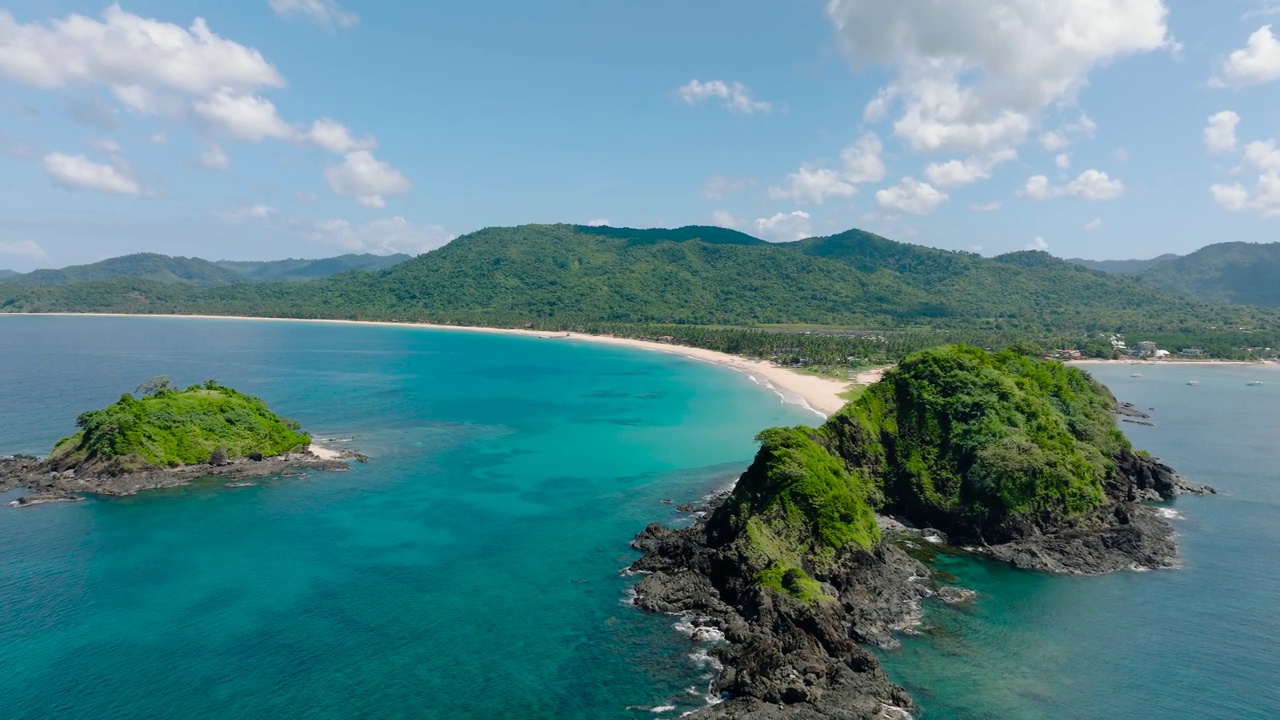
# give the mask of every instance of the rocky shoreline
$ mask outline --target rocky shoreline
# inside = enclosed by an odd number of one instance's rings
[[[1127,454],[1116,459],[1120,475],[1107,489],[1112,502],[1093,517],[1052,532],[1035,531],[1020,540],[988,546],[973,538],[950,538],[934,529],[914,528],[902,519],[878,518],[883,539],[871,551],[851,550],[838,557],[835,571],[818,576],[825,598],[810,602],[760,587],[739,542],[721,543],[708,527],[727,493],[696,509],[693,525],[678,530],[651,523],[631,544],[645,554],[628,569],[645,577],[635,586],[635,604],[646,611],[689,617],[697,627],[693,640],[716,641],[709,652],[718,661],[719,675],[710,683],[710,695],[724,700],[693,713],[691,717],[713,720],[905,720],[916,707],[906,691],[889,680],[876,657],[864,646],[897,647],[896,636],[920,622],[922,601],[931,595],[950,603],[971,602],[973,591],[941,584],[928,567],[906,552],[924,540],[942,551],[969,551],[1031,571],[1080,574],[1175,567],[1177,556],[1173,527],[1150,503],[1171,500],[1180,494],[1211,494],[1214,489],[1185,481],[1166,465],[1143,455]]]
[[[57,502],[70,502],[83,499],[83,495],[129,496],[148,490],[181,487],[200,479],[217,478],[238,486],[242,481],[271,476],[296,476],[305,471],[346,471],[350,469],[349,461],[367,462],[369,457],[354,451],[344,451],[335,458],[323,458],[307,450],[274,457],[230,460],[219,463],[145,470],[120,474],[96,472],[83,469],[59,470],[50,466],[49,462],[32,456],[22,455],[0,458],[0,493],[24,487],[29,493],[10,504],[17,508]]]

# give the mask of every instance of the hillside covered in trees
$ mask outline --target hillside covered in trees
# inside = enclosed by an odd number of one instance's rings
[[[23,274],[0,269],[0,281],[20,285],[60,285],[128,278],[146,280],[162,284],[189,285],[209,287],[251,282],[303,281],[327,277],[349,271],[382,270],[409,259],[408,255],[393,255],[351,254],[317,260],[290,259],[275,261],[209,261],[198,258],[175,257],[152,253],[139,253],[107,259],[96,263],[57,269],[42,269]]]
[[[487,229],[461,237],[437,250],[377,272],[350,273],[305,283],[262,283],[196,287],[132,278],[39,287],[0,282],[0,310],[11,312],[74,311],[205,314],[413,321],[598,331],[647,336],[660,331],[679,341],[724,349],[784,345],[808,361],[801,337],[844,337],[828,355],[878,356],[872,346],[920,336],[922,344],[903,342],[903,351],[947,341],[1007,344],[1026,341],[1059,345],[1097,343],[1101,333],[1135,333],[1176,345],[1209,347],[1220,353],[1238,348],[1279,346],[1280,313],[1194,299],[1161,291],[1132,278],[1090,270],[1039,252],[1018,252],[994,258],[900,243],[857,230],[791,243],[771,244],[732,230],[710,227],[640,230],[562,225],[531,225]],[[785,340],[765,336],[789,330]]]

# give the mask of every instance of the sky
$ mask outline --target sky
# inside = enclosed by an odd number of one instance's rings
[[[496,0],[486,3],[335,0],[123,0],[118,4],[53,0],[8,0],[0,11],[0,268],[57,267],[142,251],[220,259],[323,257],[349,252],[424,252],[482,227],[551,222],[647,227],[721,224],[776,242],[861,228],[901,241],[990,254],[1041,248],[1060,256],[1117,259],[1189,252],[1216,241],[1280,241],[1280,0],[696,0]]]

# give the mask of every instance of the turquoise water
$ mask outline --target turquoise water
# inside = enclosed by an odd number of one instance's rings
[[[1088,578],[1044,576],[966,559],[943,559],[939,565],[979,592],[978,603],[962,609],[930,604],[925,617],[926,636],[908,639],[901,650],[882,654],[890,675],[917,698],[926,720],[1152,718],[1175,720],[1280,717],[1280,505],[1280,373],[1275,366],[1089,366],[1088,370],[1124,400],[1152,409],[1157,428],[1123,425],[1137,447],[1146,448],[1191,478],[1214,485],[1223,494],[1210,498],[1186,497],[1172,503],[1183,556],[1183,569]]]
[[[244,321],[3,316],[0,327],[0,452],[45,453],[84,409],[106,405],[150,375],[166,374],[182,385],[213,378],[259,396],[321,437],[349,437],[375,460],[348,473],[269,481],[244,490],[197,486],[130,497],[0,512],[0,718],[598,718],[655,716],[633,706],[678,705],[669,717],[704,702],[685,690],[704,682],[671,618],[648,616],[625,604],[629,581],[617,574],[634,556],[626,543],[644,524],[679,518],[663,498],[694,499],[727,483],[749,462],[759,429],[816,419],[734,372],[671,356],[552,340],[410,329]]]

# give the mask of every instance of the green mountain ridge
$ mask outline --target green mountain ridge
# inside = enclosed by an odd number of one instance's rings
[[[1188,255],[1161,262],[1141,272],[1138,276],[1144,283],[1168,292],[1193,296],[1211,300],[1266,307],[1280,307],[1280,243],[1261,243],[1229,242],[1210,245]]]
[[[152,281],[163,284],[211,287],[253,282],[303,281],[327,277],[350,271],[381,270],[409,259],[408,255],[379,256],[370,254],[352,254],[315,260],[290,259],[277,261],[209,261],[199,258],[176,257],[153,253],[138,253],[108,259],[95,263],[58,269],[42,269],[23,274],[0,270],[0,282],[20,285],[51,286],[129,278]]]
[[[1067,261],[1090,269],[1097,270],[1111,274],[1131,274],[1138,273],[1165,262],[1179,258],[1179,255],[1168,253],[1149,259],[1107,260],[1092,260],[1077,258],[1068,259]]]
[[[0,282],[0,310],[12,312],[78,311],[205,314],[414,321],[626,332],[638,326],[773,328],[797,326],[859,330],[967,332],[997,343],[1017,338],[1058,342],[1052,338],[1133,332],[1150,339],[1194,337],[1183,345],[1214,343],[1220,348],[1269,345],[1280,325],[1280,313],[1173,295],[1136,280],[1084,268],[1040,252],[1017,252],[995,258],[905,244],[857,230],[790,243],[768,243],[736,231],[695,226],[666,230],[550,225],[487,228],[461,237],[441,248],[380,271],[344,274],[304,283],[255,283],[196,288],[131,278],[42,288]],[[744,352],[741,334],[732,342],[717,339],[715,348]],[[684,333],[681,341],[707,343]]]

